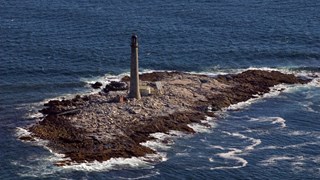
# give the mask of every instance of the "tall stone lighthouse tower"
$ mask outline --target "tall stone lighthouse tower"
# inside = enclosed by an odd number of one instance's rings
[[[136,34],[133,34],[131,37],[131,62],[130,81],[130,87],[129,98],[141,99],[141,96],[139,86],[139,79],[138,60],[138,38]]]

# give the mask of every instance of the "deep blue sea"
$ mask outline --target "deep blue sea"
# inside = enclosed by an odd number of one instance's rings
[[[233,106],[220,112],[220,117],[210,120],[212,128],[207,128],[196,125],[191,125],[199,132],[193,135],[186,135],[171,131],[172,144],[166,145],[155,142],[148,144],[159,151],[162,161],[155,163],[144,162],[139,158],[125,159],[116,159],[102,163],[80,164],[68,167],[57,167],[52,164],[60,157],[47,149],[44,142],[28,143],[17,140],[17,136],[23,132],[23,128],[39,121],[38,111],[43,103],[52,98],[70,97],[91,92],[88,83],[117,77],[130,71],[130,35],[137,32],[139,38],[140,68],[141,72],[159,70],[174,70],[210,74],[236,73],[248,69],[273,69],[304,76],[320,76],[320,0],[314,0],[154,0],[150,1],[80,0],[0,0],[0,179],[201,179],[320,179],[320,81],[318,77],[308,85],[280,86],[275,88],[285,88],[281,93],[276,91],[259,98]],[[169,135],[155,134],[161,138]]]

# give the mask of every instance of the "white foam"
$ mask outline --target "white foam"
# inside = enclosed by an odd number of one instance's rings
[[[137,177],[133,178],[121,177],[116,177],[119,179],[125,179],[128,180],[126,179],[130,180],[145,179],[150,179],[150,178],[161,174],[160,173],[158,170],[155,170],[151,172],[152,173],[147,174]]]
[[[319,88],[320,86],[320,72],[316,73],[312,72],[300,71],[301,72],[296,72],[294,73],[298,76],[306,77],[312,80],[310,82],[306,84],[296,84],[289,87],[291,88],[286,88],[284,91],[284,92],[289,93],[293,93],[302,89]],[[307,99],[310,98],[315,95],[312,95],[308,94],[306,97]]]
[[[43,161],[38,165],[36,165],[22,164],[25,162],[12,162],[10,163],[16,166],[21,167],[28,170],[22,170],[17,173],[20,177],[37,178],[46,178],[57,173],[61,171],[61,170],[56,167],[50,167],[49,169],[50,164]]]
[[[211,148],[216,149],[225,150],[225,148],[221,146],[217,145],[210,145]]]
[[[34,119],[39,119],[43,117],[43,114],[37,111],[38,112],[32,112],[27,114],[27,118]]]
[[[261,150],[268,150],[283,149],[290,149],[299,148],[310,145],[319,145],[320,143],[319,141],[315,141],[317,142],[308,142],[296,144],[283,146],[277,146],[272,145],[270,146],[266,146],[259,149]]]
[[[43,114],[39,112],[39,110],[43,105],[42,103],[38,102],[36,103],[30,103],[24,104],[20,104],[15,107],[15,109],[19,110],[23,109],[28,111],[27,113],[23,115],[23,118],[26,119],[39,119],[43,117]]]
[[[293,136],[299,136],[310,135],[311,133],[312,132],[300,131],[291,131],[293,132],[289,132],[288,135]]]
[[[252,98],[246,101],[237,103],[238,104],[233,104],[226,108],[226,110],[233,110],[246,109],[244,108],[248,107],[253,103],[257,101],[257,100],[256,98]]]
[[[196,123],[191,123],[193,124],[189,124],[187,125],[195,131],[201,133],[210,133],[211,131],[211,127],[206,126]]]
[[[288,133],[288,135],[293,136],[306,136],[313,137],[319,139],[320,139],[320,132],[316,131],[309,131],[311,132],[307,131],[292,131]]]
[[[11,162],[14,166],[24,167],[28,169],[28,171],[18,173],[22,177],[45,177],[49,175],[54,174],[68,170],[84,171],[93,172],[91,171],[103,172],[112,170],[131,169],[150,169],[154,168],[153,163],[156,162],[166,161],[165,154],[156,153],[158,154],[153,154],[147,155],[143,157],[121,158],[113,158],[107,161],[101,162],[96,161],[92,162],[82,163],[73,163],[70,165],[58,167],[52,164],[60,160],[53,156],[48,156],[44,157],[40,156],[36,156],[39,158],[29,157],[31,158],[24,162]],[[138,177],[132,179],[137,179],[145,177],[150,177],[160,174],[158,173],[152,173],[148,174]],[[32,165],[29,164],[31,160],[32,161]]]
[[[165,161],[167,160],[166,154],[165,151],[166,151],[171,148],[171,147],[174,143],[174,138],[181,137],[183,137],[185,134],[179,131],[169,131],[169,133],[168,134],[159,132],[153,133],[148,136],[152,137],[155,138],[155,139],[140,143],[142,145],[148,147],[157,152],[158,155],[160,155],[160,157],[158,157],[158,162]],[[150,161],[149,159],[148,161]]]
[[[279,68],[261,67],[251,67],[247,68],[231,69],[219,69],[219,67],[217,67],[210,71],[195,72],[191,72],[189,73],[196,74],[202,74],[215,77],[215,76],[220,75],[234,74],[238,74],[249,70],[258,70],[271,72],[272,71],[278,71],[285,74],[295,74],[299,76],[309,77],[313,77],[320,73],[309,72],[311,71],[292,70],[287,68]]]
[[[286,126],[285,121],[286,123],[285,119],[284,119],[280,117],[260,117],[258,118],[252,118],[248,121],[255,122],[271,122],[271,124],[279,124],[281,128],[285,128]]]
[[[297,84],[289,86],[283,90],[283,92],[288,93],[294,93],[298,91],[305,90],[313,88],[319,88],[320,86],[320,78],[315,78],[317,79],[314,79],[310,82],[306,84]],[[305,98],[308,98],[308,95],[307,97]],[[309,96],[310,97],[310,94]]]
[[[253,144],[246,147],[245,150],[245,151],[254,150],[256,146],[260,145],[262,142],[260,139],[249,138],[250,142],[251,140]]]
[[[149,156],[143,157],[137,158],[139,157],[125,158],[111,158],[110,160],[102,162],[94,161],[95,162],[79,163],[74,163],[71,165],[66,166],[62,166],[62,168],[67,169],[69,169],[81,171],[106,171],[119,169],[132,168],[138,168],[149,169],[153,168],[152,164],[147,161],[157,161],[160,159],[162,160],[161,154],[157,156]]]
[[[224,133],[229,135],[232,136],[237,137],[241,139],[247,139],[247,140],[252,142],[252,144],[248,146],[247,145],[244,149],[244,151],[247,151],[254,150],[256,146],[260,145],[262,141],[260,139],[256,139],[251,137],[248,137],[244,135],[237,132],[233,133],[225,132],[224,130]]]
[[[245,70],[257,70],[270,71],[268,72],[275,71],[280,71],[284,73],[288,73],[288,71],[283,69],[272,68],[268,67],[258,67],[260,68],[256,67],[250,67],[247,69]]]
[[[255,149],[255,147],[261,144],[261,140],[246,136],[237,132],[233,133],[223,131],[224,134],[242,139],[247,139],[247,141],[251,141],[251,144],[247,146],[246,145],[243,149],[233,148],[225,148],[221,146],[216,145],[212,145],[209,147],[216,149],[222,150],[226,150],[228,151],[223,153],[219,153],[216,155],[222,158],[236,161],[236,165],[234,166],[221,166],[210,168],[211,170],[224,169],[235,169],[245,167],[248,163],[244,158],[240,157],[242,154],[247,153]]]
[[[235,74],[240,72],[242,71],[237,69],[233,71],[231,70],[227,71],[227,70],[225,71],[221,70],[223,71],[209,72],[205,71],[201,72],[189,72],[190,74],[199,75],[205,75],[211,77],[215,77],[219,75],[227,75],[233,73],[231,74]]]
[[[143,74],[157,72],[176,72],[173,70],[158,70],[146,69],[142,69],[140,73],[139,71],[139,74]]]
[[[228,135],[231,136],[237,137],[243,139],[247,138],[248,137],[244,135],[237,132],[233,133],[228,132],[224,131],[223,132],[223,133]]]
[[[272,124],[280,124],[282,128],[285,128],[286,126],[285,122],[286,122],[283,118],[279,117],[277,118],[275,118],[272,122]]]
[[[320,87],[320,73],[318,73],[319,78],[317,78],[313,79],[310,83],[307,83],[311,86],[316,87]]]
[[[55,174],[63,172],[69,172],[70,170],[91,172],[94,171],[99,172],[103,172],[112,170],[131,169],[151,169],[153,168],[152,164],[147,162],[140,158],[125,158],[127,159],[120,158],[116,158],[100,163],[101,162],[83,163],[75,164],[68,166],[64,166],[60,167],[54,166],[50,163],[52,162],[47,159],[32,159],[32,161],[36,163],[35,165],[25,164],[25,162],[11,162],[13,165],[26,168],[27,170],[20,171],[18,174],[19,176],[24,177],[47,178]],[[152,177],[161,174],[157,170],[153,170],[149,173],[145,173],[144,175],[132,178],[120,177],[122,176],[116,178],[120,179],[140,179]]]
[[[266,166],[274,165],[278,163],[278,161],[284,161],[293,160],[294,158],[295,157],[283,156],[273,156],[269,158],[260,162],[261,165]]]
[[[140,144],[144,146],[148,147],[156,151],[164,150],[168,150],[170,147],[170,146],[166,144],[159,141],[153,140],[149,141],[148,141],[141,143]]]
[[[279,96],[281,93],[282,92],[286,90],[287,89],[294,87],[296,85],[284,84],[280,84],[276,85],[272,87],[271,87],[269,92],[262,95],[261,98],[273,98]]]
[[[31,134],[31,132],[26,129],[19,127],[17,127],[16,130],[16,135],[17,137],[30,136]]]
[[[230,148],[228,152],[224,153],[218,153],[217,155],[222,158],[227,159],[234,160],[238,163],[236,164],[240,164],[241,165],[231,166],[221,166],[210,168],[210,170],[225,169],[236,169],[240,168],[245,167],[248,163],[245,159],[238,156],[240,152],[241,154],[242,152],[242,150],[234,148]]]
[[[279,71],[286,74],[295,73],[294,71],[291,71],[287,69],[274,68],[266,67],[251,67],[247,68],[231,69],[223,69],[215,68],[215,69],[211,71],[193,72],[189,72],[193,74],[207,75],[213,77],[220,75],[237,74],[250,70],[255,70],[270,71],[268,72],[275,71]]]
[[[172,138],[173,137],[169,135],[171,134],[160,133],[162,132],[158,132],[150,134],[150,136],[157,139],[164,140]]]
[[[189,134],[184,133],[180,131],[173,130],[169,130],[169,135],[180,138],[187,138],[192,136]]]
[[[176,153],[176,156],[185,157],[189,157],[191,155],[189,153],[183,152],[181,153]]]
[[[314,113],[320,113],[320,111],[318,111],[312,108],[312,106],[315,104],[313,102],[309,101],[305,102],[299,102],[299,106],[300,105],[304,107],[306,111]],[[306,97],[306,99],[311,99],[309,94],[306,95],[310,97]]]
[[[320,156],[304,156],[302,155],[298,156],[278,155],[274,155],[272,156],[259,162],[260,165],[265,166],[278,166],[279,163],[285,163],[290,166],[291,166],[293,172],[294,171],[305,171],[307,172],[319,174],[320,173],[319,168],[315,167],[312,167],[308,166],[308,164],[313,163],[319,163],[318,159],[319,161]]]
[[[212,117],[206,116],[206,119],[205,120],[201,120],[201,123],[207,124],[211,127],[209,128],[216,128],[218,124],[216,122],[217,119],[214,117]]]
[[[316,156],[312,159],[312,162],[319,164],[320,162],[320,155]]]

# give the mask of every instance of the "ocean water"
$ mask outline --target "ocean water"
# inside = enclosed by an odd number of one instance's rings
[[[212,129],[193,124],[189,125],[199,132],[194,135],[186,135],[173,131],[169,135],[157,133],[152,136],[169,139],[171,143],[166,145],[158,142],[146,142],[146,145],[158,150],[156,157],[161,157],[163,161],[154,163],[146,162],[141,158],[115,159],[102,163],[77,164],[67,167],[57,167],[52,164],[62,156],[52,152],[45,146],[46,142],[27,143],[16,140],[20,133],[26,133],[23,128],[40,120],[38,111],[43,103],[52,98],[71,97],[77,94],[91,93],[88,82],[120,77],[118,76],[129,72],[130,52],[130,35],[137,32],[139,38],[140,68],[142,72],[158,70],[174,70],[210,74],[210,75],[240,72],[247,69],[273,69],[305,76],[320,76],[320,0],[289,0],[285,1],[271,0],[267,1],[257,0],[197,0],[109,1],[60,0],[50,1],[26,0],[0,1],[0,171],[0,179],[320,179],[320,81],[318,77],[308,85],[280,86],[274,88],[285,88],[284,92],[273,91],[265,96],[232,106],[220,112],[218,118],[205,120],[212,124]]]

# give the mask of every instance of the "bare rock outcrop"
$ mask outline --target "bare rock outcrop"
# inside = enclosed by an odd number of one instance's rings
[[[194,134],[194,130],[187,125],[193,123],[200,123],[207,116],[214,116],[214,112],[239,102],[246,101],[255,95],[269,92],[272,86],[283,83],[289,84],[302,83],[306,83],[309,81],[300,79],[290,74],[285,74],[275,71],[268,71],[250,70],[239,74],[231,75],[222,75],[215,77],[211,77],[203,75],[188,74],[179,72],[156,72],[140,75],[140,80],[145,84],[149,84],[155,82],[160,82],[162,86],[163,92],[145,96],[138,100],[125,98],[127,91],[127,84],[129,81],[129,77],[125,77],[119,82],[109,84],[107,90],[108,94],[102,93],[85,96],[77,96],[73,99],[60,101],[56,100],[49,101],[41,111],[45,115],[44,119],[31,127],[32,136],[50,141],[49,146],[55,151],[64,154],[74,162],[99,161],[105,161],[111,158],[120,157],[138,157],[155,152],[151,149],[140,144],[141,143],[151,139],[150,134],[157,132],[167,133],[171,130],[176,130]],[[71,162],[59,162],[57,165],[66,165]],[[213,110],[208,112],[208,106]]]

